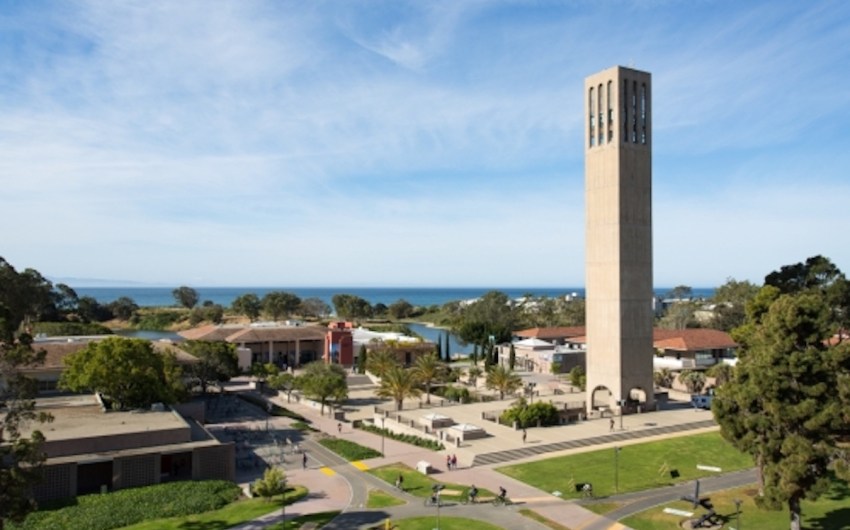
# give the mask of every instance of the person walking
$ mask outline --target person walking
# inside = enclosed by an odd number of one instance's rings
[[[452,468],[451,467],[452,464],[451,455],[447,454],[446,457],[446,466],[448,471],[451,471]]]
[[[302,462],[302,469],[307,469],[308,458],[306,452],[303,453]]]
[[[457,468],[457,458],[455,454],[453,454],[451,458],[451,466],[453,470],[456,470]]]
[[[342,432],[342,424],[340,423],[337,424],[338,432],[340,435]]]
[[[523,444],[525,444],[527,439],[527,432],[525,428],[523,428],[522,431],[522,440]]]
[[[609,432],[614,432],[615,424],[615,420],[612,418],[610,418],[609,421]]]
[[[399,474],[395,484],[396,488],[402,491],[404,491],[403,486],[404,478],[402,474]]]

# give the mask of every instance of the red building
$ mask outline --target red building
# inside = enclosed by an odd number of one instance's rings
[[[354,353],[352,331],[354,325],[350,322],[333,322],[328,325],[328,330],[326,334],[323,357],[324,362],[338,364],[345,366],[352,366],[354,363]]]

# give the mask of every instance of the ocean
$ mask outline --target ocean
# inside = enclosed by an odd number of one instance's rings
[[[311,298],[319,298],[332,307],[332,297],[337,294],[349,294],[361,297],[373,305],[380,303],[389,305],[403,299],[415,306],[439,306],[452,301],[475,299],[492,290],[499,290],[512,299],[523,297],[528,294],[535,296],[558,297],[569,295],[584,297],[584,288],[574,287],[557,288],[553,287],[464,288],[354,287],[193,287],[198,293],[200,302],[209,301],[226,307],[230,306],[235,298],[248,293],[254,293],[260,298],[272,291],[283,291],[292,293],[302,299]],[[110,303],[121,297],[129,297],[138,305],[144,307],[177,305],[172,292],[174,288],[164,287],[79,287],[74,289],[79,296],[90,296],[102,304]],[[693,295],[698,298],[711,298],[714,288],[693,288]],[[672,288],[655,288],[656,297],[664,297]]]

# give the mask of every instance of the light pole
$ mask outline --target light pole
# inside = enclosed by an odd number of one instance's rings
[[[736,530],[741,530],[740,517],[741,512],[740,509],[742,502],[740,499],[734,499],[733,503],[734,502],[736,506]]]
[[[620,431],[623,431],[623,421],[624,407],[626,403],[626,400],[619,400],[620,410]]]
[[[620,448],[615,446],[614,448],[615,450],[614,454],[615,468],[614,480],[615,484],[615,493],[618,493],[619,463],[619,456]]]
[[[385,418],[382,414],[381,419],[381,456],[384,457],[385,455],[384,445],[385,433],[384,424]]]

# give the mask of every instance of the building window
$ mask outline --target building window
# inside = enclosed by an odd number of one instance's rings
[[[635,80],[632,85],[631,102],[631,143],[637,143],[637,83]]]
[[[604,143],[604,127],[603,104],[603,84],[598,84],[597,112],[598,118],[597,122],[598,126],[598,144],[601,145]]]
[[[595,138],[594,115],[595,104],[594,99],[594,88],[590,88],[589,93],[588,107],[589,115],[589,146],[592,147],[595,145]]]
[[[612,105],[612,81],[608,81],[607,86],[607,128],[608,132],[607,134],[609,143],[613,141],[613,125],[614,113]]]
[[[623,84],[622,103],[623,116],[622,123],[623,139],[624,143],[627,143],[629,139],[628,132],[628,128],[629,120],[628,113],[629,85],[628,80],[624,80]]]
[[[647,144],[647,124],[646,91],[646,83],[641,84],[640,102],[641,124],[641,144]]]

